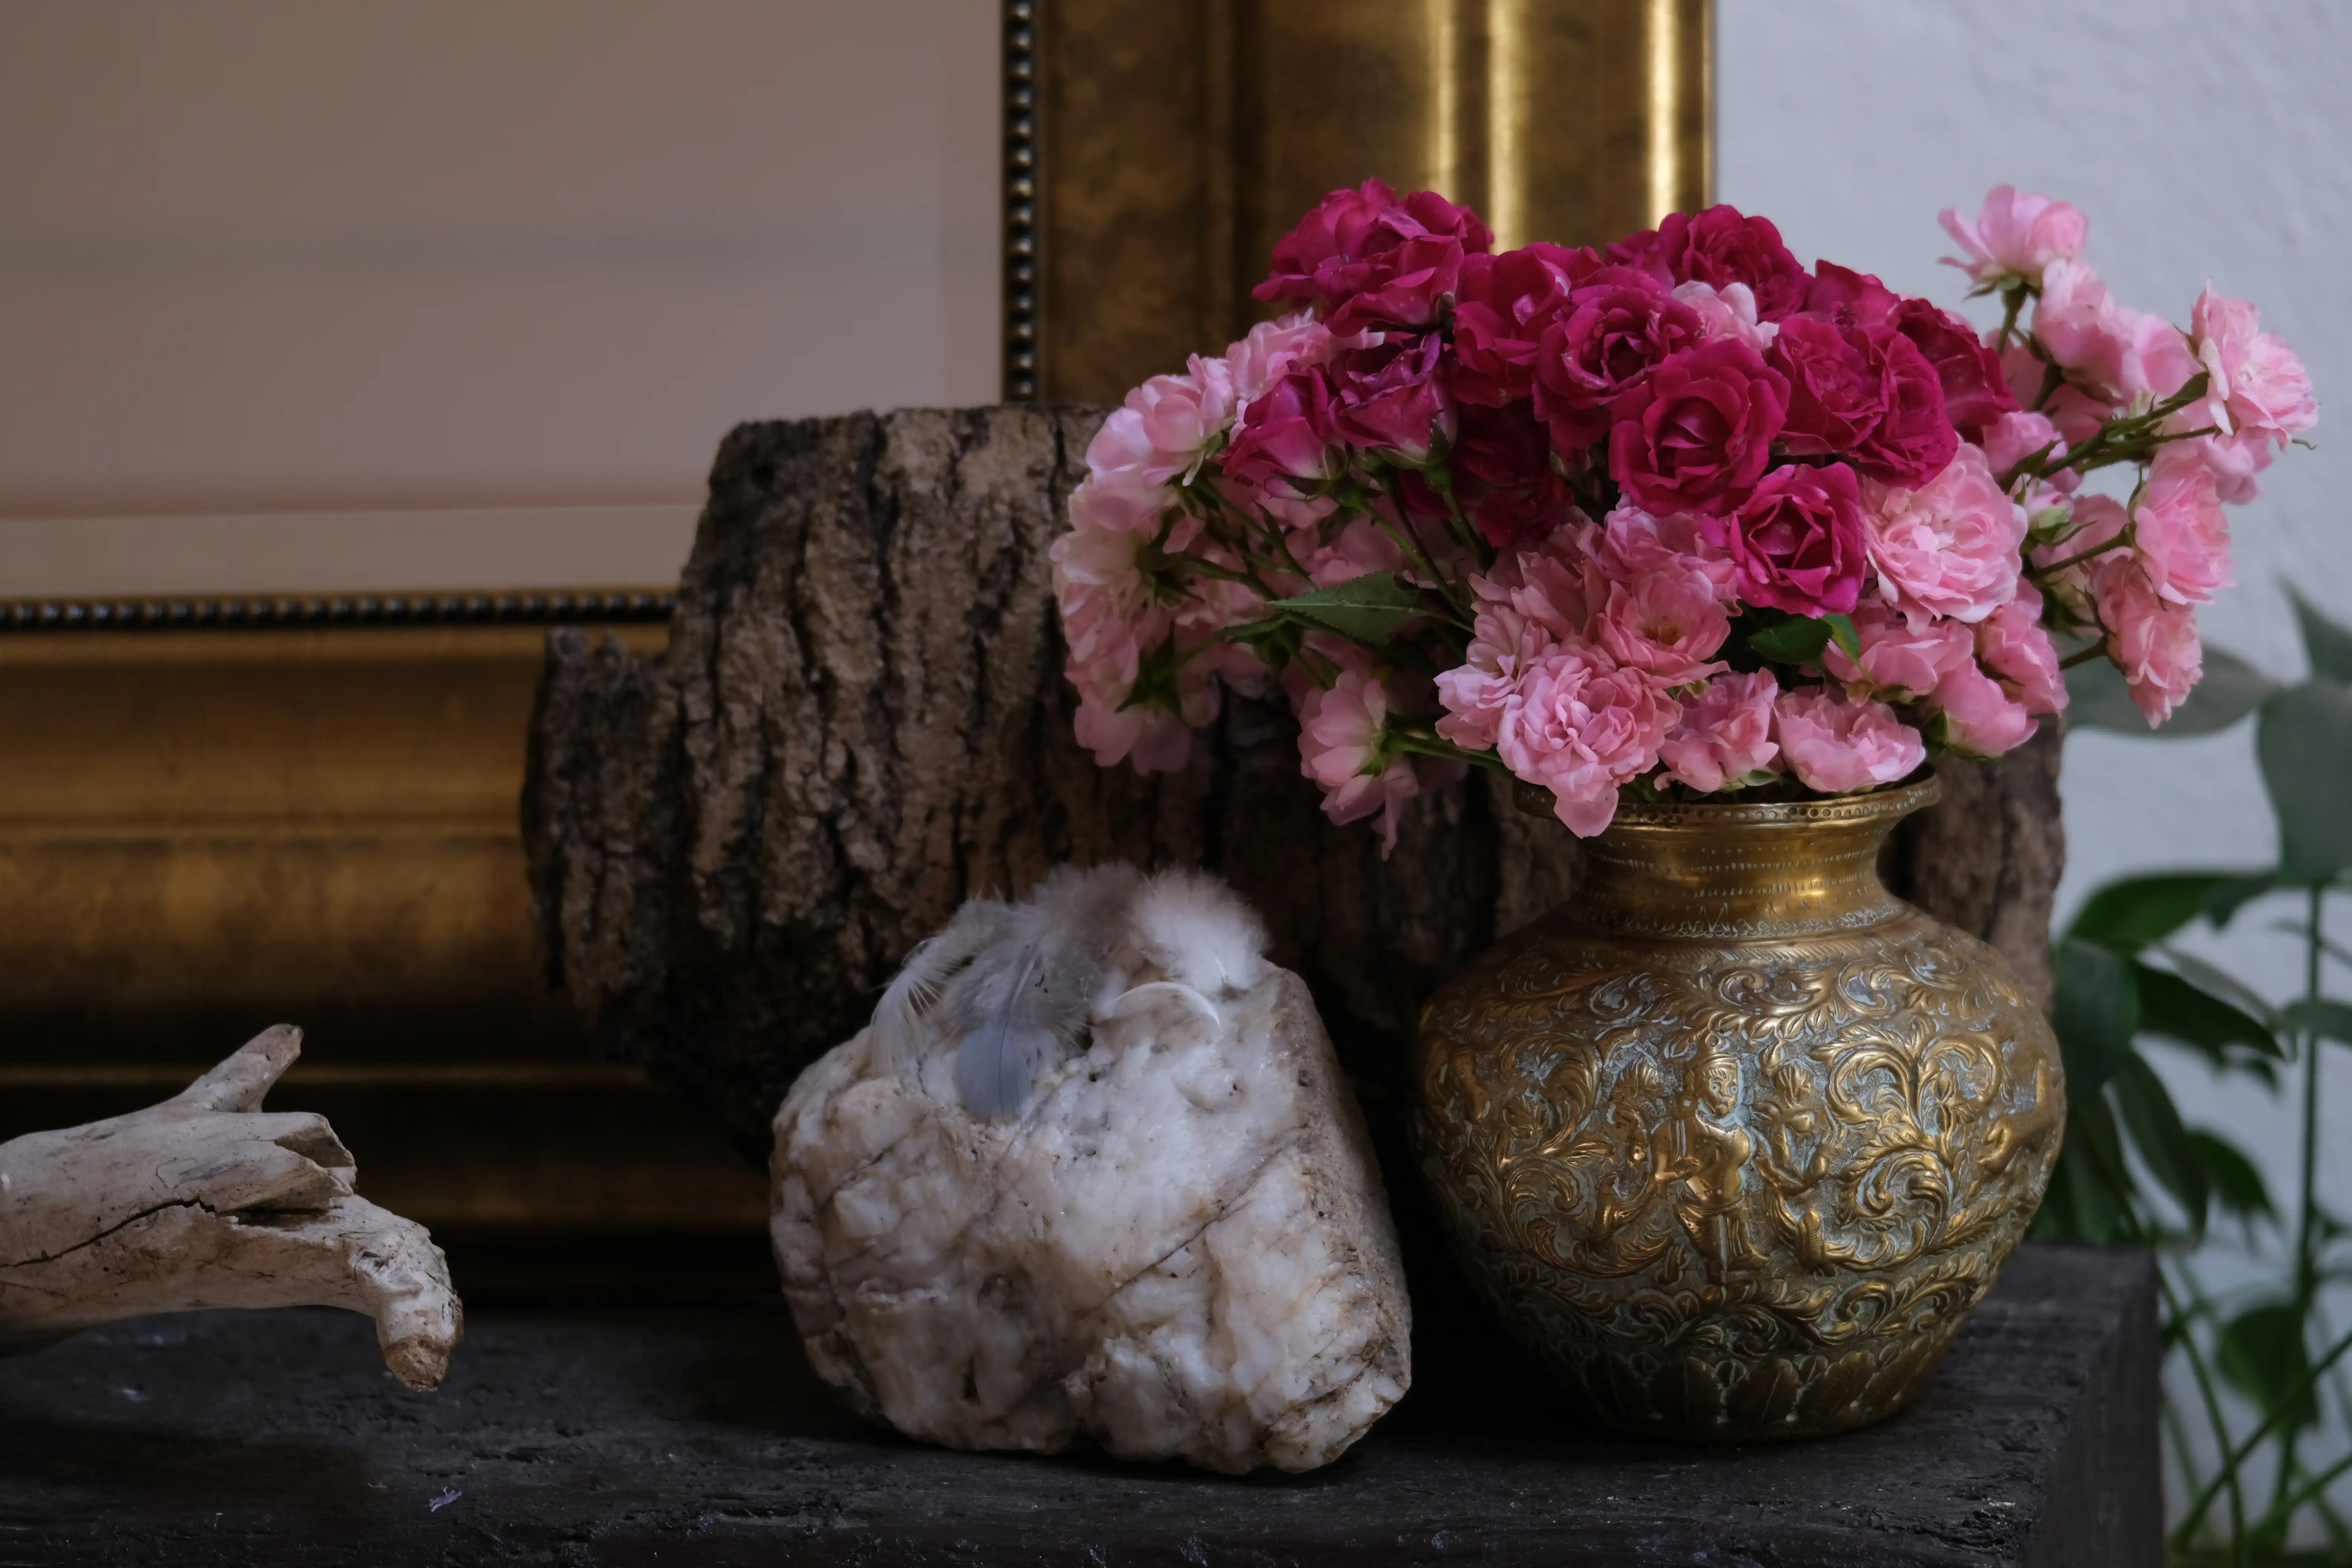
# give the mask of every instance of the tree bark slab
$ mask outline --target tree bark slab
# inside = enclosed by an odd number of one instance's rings
[[[566,631],[552,635],[533,729],[523,818],[550,982],[567,988],[602,1047],[702,1096],[756,1157],[777,1104],[800,1068],[859,1028],[904,952],[975,893],[1020,893],[1061,861],[1202,865],[1225,878],[1266,917],[1275,962],[1306,977],[1378,1131],[1389,1125],[1402,1043],[1427,994],[1467,958],[1568,896],[1581,861],[1567,830],[1514,809],[1506,788],[1484,776],[1417,803],[1388,862],[1363,826],[1331,826],[1298,768],[1293,721],[1280,707],[1231,700],[1181,773],[1151,779],[1098,768],[1074,742],[1046,558],[1099,412],[1003,406],[740,426],[721,446],[667,652],[645,657]],[[2048,915],[2062,861],[2054,732],[1994,765],[1948,764],[1945,803],[1911,824],[1888,854],[1890,885],[1935,915],[1992,942],[2046,994]]]

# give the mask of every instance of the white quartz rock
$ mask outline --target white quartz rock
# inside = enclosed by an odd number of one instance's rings
[[[1360,1118],[1303,982],[1263,960],[1263,927],[1228,889],[1198,874],[1147,879],[1121,867],[1055,874],[1026,907],[977,901],[915,956],[872,1025],[805,1071],[777,1115],[772,1233],[787,1294],[814,1368],[857,1408],[912,1436],[961,1447],[1058,1451],[1084,1434],[1123,1458],[1182,1458],[1214,1470],[1309,1469],[1337,1458],[1409,1386],[1409,1306],[1392,1226]],[[971,1076],[977,1050],[1024,1090],[1009,1103]]]

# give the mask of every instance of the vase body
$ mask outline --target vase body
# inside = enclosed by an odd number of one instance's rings
[[[2059,1053],[2047,1023],[1997,952],[1886,894],[1874,865],[1893,824],[1937,797],[1933,780],[1878,795],[1803,804],[1628,806],[1589,847],[1591,871],[1575,901],[1493,947],[1435,994],[1423,1014],[1414,1058],[1416,1152],[1460,1260],[1476,1289],[1549,1368],[1588,1420],[1652,1436],[1731,1442],[1827,1435],[1890,1415],[1918,1388],[2021,1238],[2046,1187],[2065,1117]]]

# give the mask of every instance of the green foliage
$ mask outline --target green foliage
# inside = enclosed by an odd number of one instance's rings
[[[2294,609],[2308,662],[2315,676],[2345,684],[2352,684],[2352,630],[2327,618],[2290,585],[2286,591]]]
[[[1748,634],[1745,645],[1767,661],[1795,667],[1818,666],[1832,639],[1852,658],[1859,658],[1860,647],[1854,625],[1848,616],[1832,614],[1819,618],[1792,615]]]
[[[2290,885],[2309,886],[2328,883],[2352,864],[2352,688],[2320,677],[2272,695],[2263,702],[2257,731],[2257,755],[2280,828],[2282,846],[2280,877]]]
[[[1406,622],[1428,612],[1421,594],[1390,572],[1376,572],[1265,605],[1266,609],[1278,617],[1313,628],[1328,631],[1375,648],[1382,647]]]

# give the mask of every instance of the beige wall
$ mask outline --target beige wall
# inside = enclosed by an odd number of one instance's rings
[[[996,378],[996,0],[0,0],[0,595],[644,583],[675,575],[713,445],[740,418],[994,400]]]

